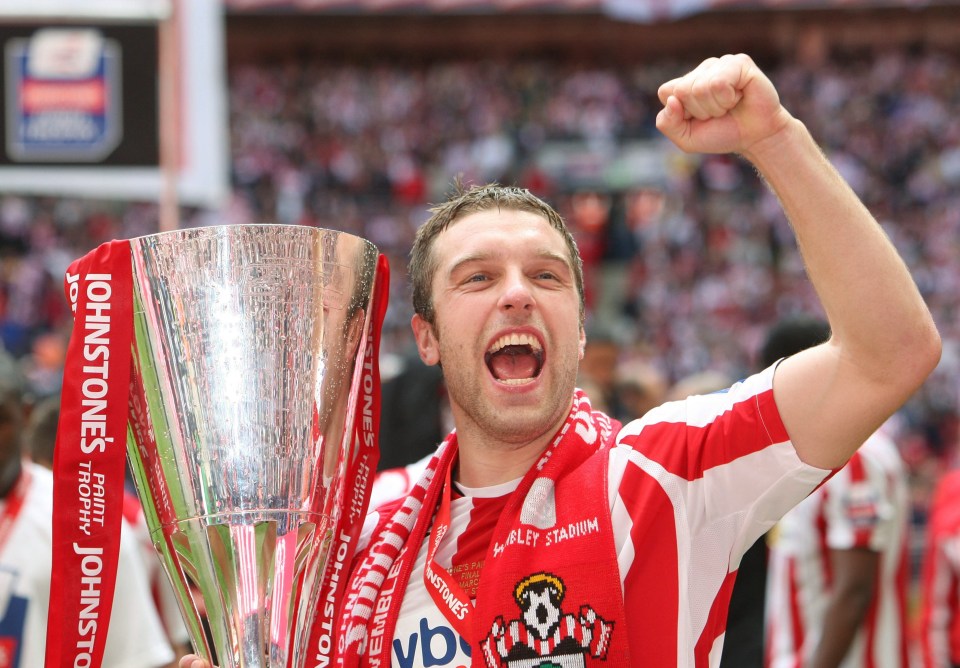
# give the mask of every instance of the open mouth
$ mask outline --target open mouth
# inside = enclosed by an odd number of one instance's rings
[[[492,344],[485,354],[485,361],[493,377],[499,382],[510,385],[519,385],[532,381],[540,374],[543,364],[543,349],[539,341],[533,335],[522,333],[515,333],[502,336]]]

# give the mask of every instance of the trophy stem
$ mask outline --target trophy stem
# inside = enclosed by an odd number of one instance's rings
[[[204,517],[178,522],[171,535],[180,572],[168,574],[175,580],[183,579],[200,594],[190,602],[193,609],[182,611],[189,617],[206,617],[212,642],[205,650],[210,654],[210,646],[217,647],[219,668],[250,668],[285,667],[300,664],[290,660],[306,651],[295,644],[306,642],[307,633],[301,639],[291,632],[300,625],[308,628],[316,608],[316,580],[304,577],[311,571],[308,567],[318,556],[312,548],[318,527],[315,514],[303,513],[300,518],[286,514],[282,520],[265,520],[240,524],[237,517]]]

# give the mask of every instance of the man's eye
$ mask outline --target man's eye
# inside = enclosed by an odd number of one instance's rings
[[[545,271],[537,274],[537,278],[543,280],[555,280],[557,277],[553,272]]]
[[[487,276],[482,274],[475,274],[468,277],[466,282],[482,282],[487,280]]]

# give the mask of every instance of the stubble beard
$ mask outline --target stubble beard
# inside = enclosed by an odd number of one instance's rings
[[[454,415],[460,414],[460,420],[465,420],[488,440],[488,445],[501,444],[518,448],[542,437],[549,431],[554,431],[559,427],[569,410],[576,381],[577,363],[566,363],[551,368],[553,378],[540,379],[547,386],[547,393],[543,400],[534,404],[520,401],[518,405],[505,407],[491,402],[487,392],[482,389],[486,379],[475,379],[470,371],[454,364],[444,365],[443,370],[448,396],[454,408]],[[468,425],[457,424],[458,431],[463,431]],[[479,373],[489,373],[484,367]]]

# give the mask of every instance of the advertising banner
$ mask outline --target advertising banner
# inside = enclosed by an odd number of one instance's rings
[[[223,12],[220,0],[85,0],[79,3],[48,0],[5,0],[0,3],[0,153],[0,192],[113,199],[157,200],[164,196],[173,164],[178,202],[217,208],[229,192],[229,162]],[[170,75],[175,89],[173,112],[161,112],[162,22],[170,18],[173,2],[177,8],[175,54],[176,70]],[[175,146],[176,163],[161,164],[161,146],[164,139]],[[162,121],[172,119],[174,131],[163,134]]]

